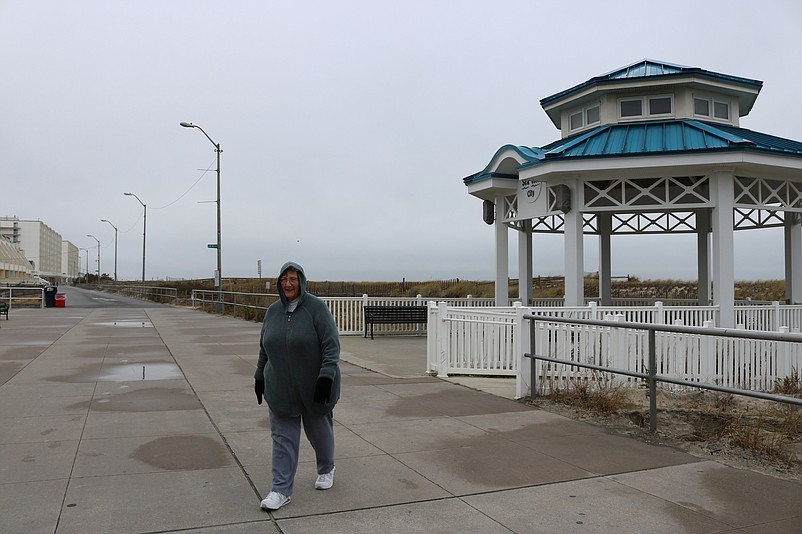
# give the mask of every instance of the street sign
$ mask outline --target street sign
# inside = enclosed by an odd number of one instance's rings
[[[207,248],[214,249],[218,248],[218,245],[213,243],[211,244],[207,244]]]

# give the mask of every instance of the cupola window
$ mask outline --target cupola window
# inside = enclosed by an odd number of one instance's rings
[[[643,115],[643,101],[639,98],[640,99],[624,100],[620,100],[620,114],[622,118],[631,117],[639,117]]]
[[[694,114],[703,117],[711,117],[717,119],[726,120],[730,120],[730,106],[728,102],[705,97],[694,97]]]
[[[649,114],[651,115],[668,114],[672,113],[672,101],[671,97],[650,97],[649,100]]]
[[[619,114],[622,119],[630,118],[649,117],[665,115],[671,115],[673,112],[673,97],[669,95],[619,99]]]
[[[600,122],[600,105],[596,103],[576,111],[569,115],[569,126],[572,131],[591,125],[595,124]]]

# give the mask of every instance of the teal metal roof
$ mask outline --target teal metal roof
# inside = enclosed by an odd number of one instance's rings
[[[605,125],[574,136],[559,140],[540,148],[517,147],[510,145],[503,146],[496,154],[513,148],[527,161],[517,168],[524,168],[552,161],[614,157],[632,157],[652,155],[730,151],[738,150],[770,153],[802,158],[802,142],[782,138],[738,127],[686,119],[657,121]],[[468,184],[499,175],[488,172],[489,166],[482,171],[464,178],[464,184]],[[511,178],[517,176],[503,175]]]
[[[668,74],[676,74],[693,67],[690,67],[645,59],[643,60],[621,68],[601,76],[601,78],[615,79],[634,78],[649,76],[656,76]]]
[[[603,75],[595,77],[585,82],[540,100],[541,107],[545,107],[554,102],[592,86],[620,83],[623,79],[627,81],[655,77],[669,78],[691,75],[709,79],[729,82],[759,89],[762,88],[763,81],[718,73],[699,68],[679,65],[647,59],[620,68]]]
[[[740,128],[688,119],[665,121],[654,121],[601,126],[579,135],[564,139],[543,147],[543,160],[552,160],[558,158],[639,156],[653,154],[729,150],[758,150],[802,156],[802,143]]]
[[[496,177],[513,179],[518,180],[517,174],[513,174],[494,172],[488,170],[498,155],[508,150],[514,150],[521,158],[525,160],[524,166],[541,160],[544,153],[543,149],[536,147],[526,147],[509,144],[503,146],[497,150],[487,166],[483,170],[479,172],[464,178],[463,180],[466,185],[470,183]]]

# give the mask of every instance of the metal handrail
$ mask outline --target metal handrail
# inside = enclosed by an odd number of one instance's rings
[[[530,320],[530,352],[523,355],[527,358],[614,373],[635,378],[646,379],[649,385],[650,411],[650,431],[657,431],[656,390],[657,382],[662,382],[703,389],[802,406],[802,399],[780,395],[753,391],[679,379],[656,374],[656,331],[703,335],[717,337],[728,337],[802,343],[802,333],[763,332],[711,327],[698,327],[675,325],[660,325],[645,323],[573,319],[529,314],[524,314],[524,319]],[[570,360],[553,358],[535,354],[536,322],[558,323],[646,330],[648,337],[648,358],[649,366],[648,373],[643,373]],[[530,398],[534,399],[536,395],[537,372],[535,366],[530,365]]]
[[[157,286],[127,285],[114,284],[112,285],[98,285],[97,289],[108,292],[120,294],[131,297],[144,298],[150,300],[150,297],[155,297],[169,299],[176,301],[178,297],[176,288]]]
[[[25,301],[33,299],[38,299],[40,308],[45,308],[44,288],[40,286],[5,286],[0,288],[0,294],[8,292],[7,299],[4,295],[0,297],[0,301],[7,301],[9,306],[12,307],[14,300]],[[32,297],[30,296],[20,296],[16,297],[12,294],[16,291],[18,292],[30,292],[34,293],[38,292],[38,295]]]

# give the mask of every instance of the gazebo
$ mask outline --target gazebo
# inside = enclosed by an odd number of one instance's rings
[[[610,305],[612,235],[693,233],[697,236],[697,272],[699,304],[719,306],[720,327],[734,327],[734,234],[735,230],[784,227],[786,302],[802,303],[802,143],[739,127],[739,118],[749,114],[763,85],[761,81],[651,60],[643,60],[597,77],[541,100],[541,106],[562,135],[560,139],[542,147],[501,146],[484,169],[463,179],[470,194],[484,200],[484,221],[495,226],[496,271],[495,294],[497,306],[507,306],[509,269],[508,230],[518,231],[519,300],[528,304],[532,289],[533,233],[564,233],[565,306],[584,305],[583,236],[597,234],[599,243],[599,297],[602,305]]]

